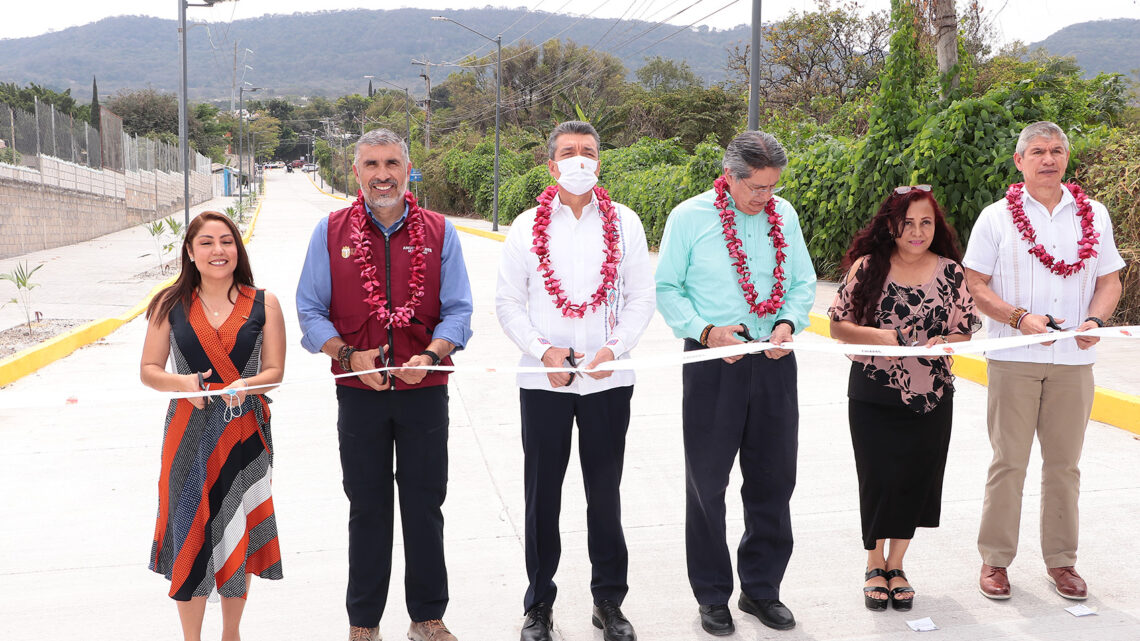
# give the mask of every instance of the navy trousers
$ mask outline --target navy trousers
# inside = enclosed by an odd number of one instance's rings
[[[405,590],[408,613],[414,622],[442,618],[449,599],[444,553],[442,505],[445,499],[448,473],[448,393],[445,385],[417,389],[377,391],[338,386],[338,429],[344,491],[350,503],[349,522],[349,577],[346,602],[350,626],[377,627],[385,607],[391,572],[394,512],[393,478],[398,486],[405,560]]]
[[[779,599],[779,588],[793,547],[789,502],[795,485],[798,442],[797,366],[793,352],[777,360],[760,354],[750,355],[731,365],[720,359],[683,365],[683,428],[686,465],[686,548],[689,582],[699,605],[727,604],[733,592],[732,563],[726,539],[725,495],[734,461],[739,453],[745,530],[736,554],[742,591],[754,599]],[[703,349],[698,342],[686,339],[685,350]]]
[[[571,449],[572,428],[576,418],[579,430],[579,452],[587,503],[588,552],[592,567],[591,592],[595,603],[608,599],[621,604],[627,592],[628,553],[621,522],[620,487],[633,386],[627,386],[586,395],[520,389],[522,437],[524,451],[525,537],[526,565],[529,583],[524,599],[524,611],[539,603],[553,604],[557,591],[553,578],[560,559],[561,547],[559,527],[562,487]]]

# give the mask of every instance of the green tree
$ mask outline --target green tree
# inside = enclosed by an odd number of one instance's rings
[[[138,90],[117,92],[107,102],[107,108],[122,119],[124,133],[142,136],[166,133],[177,135],[179,130],[178,100],[175,93],[161,92],[152,88]]]
[[[0,83],[0,101],[10,106],[30,113],[34,112],[36,100],[42,104],[52,105],[57,111],[75,117],[79,116],[79,107],[68,89],[60,93],[34,83],[29,83],[27,87],[20,87],[14,83]]]
[[[667,92],[696,87],[702,87],[701,79],[694,73],[688,63],[658,56],[647,58],[645,64],[635,72],[638,82],[649,91],[662,91]]]

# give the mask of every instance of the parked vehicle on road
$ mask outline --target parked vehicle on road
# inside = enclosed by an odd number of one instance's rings
[[[314,163],[305,163],[301,169],[305,172],[314,172],[318,171],[318,165]]]

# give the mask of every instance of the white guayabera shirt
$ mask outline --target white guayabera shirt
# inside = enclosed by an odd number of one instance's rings
[[[1121,269],[1126,265],[1115,247],[1109,214],[1101,203],[1089,199],[1094,215],[1094,228],[1100,235],[1095,249],[1097,256],[1088,258],[1083,269],[1065,278],[1052,273],[1034,256],[1028,253],[1031,246],[1014,224],[1006,200],[1002,199],[984,208],[975,224],[962,262],[965,267],[991,276],[990,287],[1002,300],[1035,314],[1048,314],[1064,319],[1064,327],[1075,327],[1087,318],[1097,278]],[[1063,189],[1062,199],[1051,213],[1026,190],[1021,194],[1024,210],[1035,232],[1036,239],[1055,260],[1070,263],[1077,261],[1078,243],[1083,234],[1075,200],[1068,189]],[[995,360],[1072,365],[1095,363],[1095,347],[1080,351],[1075,340],[1062,340],[1049,345],[1035,345],[988,351],[986,357]],[[1001,320],[986,317],[988,337],[1020,336],[1020,332]]]
[[[538,269],[538,257],[533,251],[533,225],[537,207],[522,213],[512,224],[502,251],[496,295],[497,317],[506,334],[523,352],[519,364],[523,366],[542,366],[541,357],[551,347],[572,349],[585,355],[579,364],[590,363],[601,348],[610,347],[616,359],[627,358],[646,328],[655,310],[655,285],[643,226],[638,216],[627,207],[613,202],[618,218],[620,258],[615,285],[602,305],[580,318],[565,318],[545,288],[545,279]],[[580,220],[556,196],[551,203],[550,223],[548,227],[550,263],[569,300],[576,304],[588,301],[602,283],[601,269],[605,246],[601,216],[595,196],[584,208]],[[570,386],[552,388],[546,375],[520,373],[516,381],[521,388],[587,394],[634,384],[633,371],[616,371],[610,377],[598,380],[585,376],[576,376]]]

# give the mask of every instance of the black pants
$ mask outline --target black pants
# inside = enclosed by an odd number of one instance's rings
[[[448,602],[447,576],[444,555],[442,506],[447,484],[448,397],[446,385],[416,389],[377,391],[338,386],[338,430],[344,490],[350,502],[349,525],[349,578],[346,603],[351,626],[377,627],[387,601],[393,541],[393,477],[398,485],[405,559],[405,590],[408,613],[414,622],[442,618]],[[396,461],[395,473],[393,466],[393,448]]]
[[[576,417],[579,429],[579,452],[587,502],[588,551],[592,567],[591,590],[595,603],[608,599],[620,604],[628,591],[627,580],[628,554],[621,522],[620,486],[633,387],[629,385],[587,395],[520,389],[526,514],[525,521],[525,550],[529,586],[524,599],[524,611],[539,603],[553,604],[557,591],[553,578],[559,562],[561,550],[559,526],[562,486],[570,454],[573,423]]]
[[[736,555],[742,591],[755,599],[779,599],[779,587],[793,548],[789,503],[795,485],[798,439],[797,367],[794,353],[775,360],[759,354],[746,356],[732,365],[720,359],[683,365],[683,427],[686,464],[686,543],[688,574],[695,597],[700,605],[726,604],[733,593],[732,565],[726,538],[725,494],[733,464],[738,452],[743,480],[742,492],[745,530]],[[685,350],[702,349],[696,341],[686,340]]]

